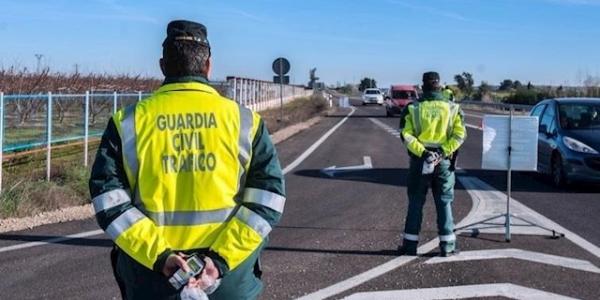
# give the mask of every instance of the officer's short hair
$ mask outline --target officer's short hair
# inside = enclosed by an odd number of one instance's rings
[[[163,64],[165,76],[170,77],[193,76],[205,76],[206,65],[211,55],[210,49],[210,45],[208,41],[206,27],[199,23],[183,20],[171,21],[167,27],[167,36],[163,43]]]

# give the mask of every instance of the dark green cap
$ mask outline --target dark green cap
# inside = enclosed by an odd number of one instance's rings
[[[176,20],[170,22],[167,27],[167,36],[163,43],[163,47],[169,43],[176,41],[190,41],[195,42],[202,46],[210,48],[210,45],[207,36],[207,31],[206,27],[202,24],[190,21],[184,20]]]
[[[432,72],[425,72],[423,75],[423,82],[435,80],[439,81],[440,79],[440,77],[438,73],[436,72],[430,71]]]

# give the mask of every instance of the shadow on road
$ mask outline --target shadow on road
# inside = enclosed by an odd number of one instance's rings
[[[106,238],[82,238],[66,239],[62,236],[40,235],[33,235],[11,234],[0,234],[0,240],[12,241],[33,242],[46,242],[52,244],[70,245],[77,246],[105,247],[112,247],[113,243],[110,239]],[[51,240],[55,239],[55,241]]]
[[[332,180],[340,180],[362,182],[396,186],[401,187],[406,185],[408,170],[404,168],[376,168],[363,170],[336,172],[334,177],[330,177],[325,174],[319,169],[308,169],[295,171],[294,175]],[[584,193],[600,193],[600,185],[575,184],[563,189],[552,186],[550,182],[543,177],[537,174],[521,172],[513,172],[512,179],[513,183],[512,192],[531,192],[561,194]],[[491,186],[491,190],[506,192],[506,181],[507,173],[502,171],[493,171],[477,169],[463,169],[467,174],[457,174],[457,176],[470,176],[479,178]],[[464,188],[457,179],[456,189],[464,190]]]

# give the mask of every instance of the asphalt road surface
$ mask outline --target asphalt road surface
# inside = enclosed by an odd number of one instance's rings
[[[512,197],[522,216],[535,218],[536,223],[566,234],[565,238],[553,239],[543,230],[532,233],[515,225],[510,243],[505,242],[503,233],[464,231],[457,237],[461,253],[451,258],[439,258],[436,239],[435,209],[431,197],[426,201],[419,257],[398,257],[395,251],[400,241],[407,207],[406,184],[408,157],[397,132],[399,118],[387,118],[382,106],[362,106],[354,99],[355,107],[342,108],[312,127],[277,145],[282,166],[286,167],[287,202],[281,223],[272,233],[269,245],[262,257],[265,287],[262,299],[338,299],[342,298],[355,299],[503,299],[510,298],[533,299],[600,299],[600,281],[600,189],[596,186],[577,186],[564,190],[554,188],[546,178],[528,173],[514,172]],[[119,294],[111,272],[109,259],[110,241],[102,234],[93,234],[98,228],[93,219],[45,226],[31,230],[0,234],[0,299],[119,299]],[[478,220],[495,205],[499,205],[506,188],[506,172],[481,170],[481,114],[469,110],[466,120],[470,124],[467,141],[461,150],[454,206],[455,222]],[[28,243],[90,231],[82,237],[32,245]],[[329,174],[322,171],[331,166]],[[306,155],[312,145],[314,150]]]

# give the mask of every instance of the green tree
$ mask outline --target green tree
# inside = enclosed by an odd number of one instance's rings
[[[523,86],[523,85],[519,80],[515,80],[517,81],[514,81],[513,86],[513,88],[519,90],[517,89],[521,89]]]
[[[362,79],[359,85],[359,91],[361,91],[361,92],[368,88],[375,88],[377,87],[375,79],[366,77]]]
[[[456,82],[458,87],[461,91],[466,97],[471,97],[474,89],[473,87],[474,83],[474,80],[472,74],[467,72],[463,72],[462,74],[458,74],[454,76],[454,78]]]
[[[505,79],[500,83],[499,90],[502,91],[507,91],[513,88],[513,81],[509,79]]]

